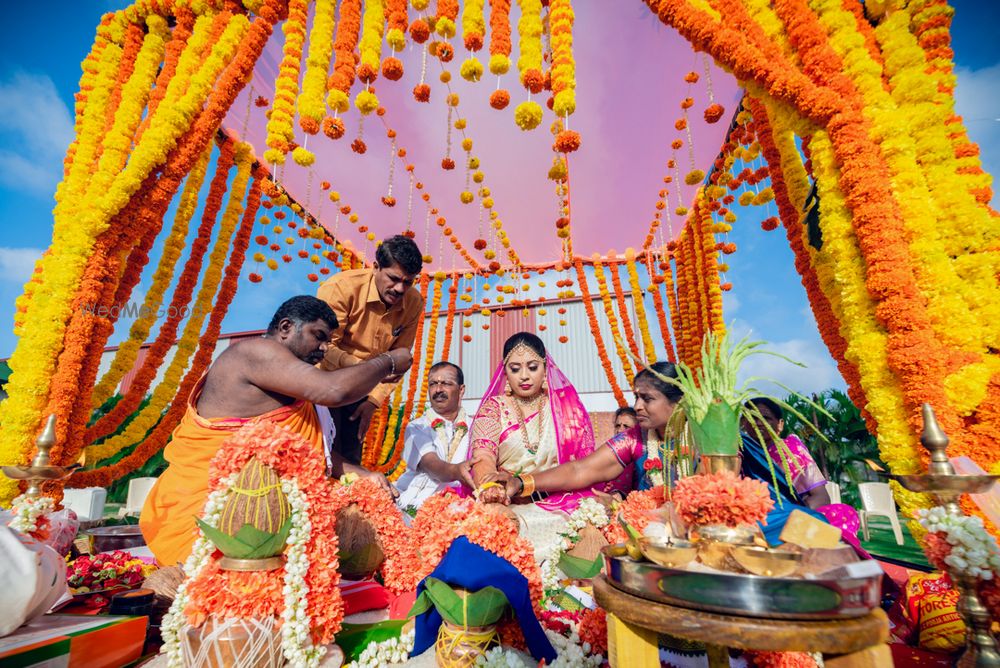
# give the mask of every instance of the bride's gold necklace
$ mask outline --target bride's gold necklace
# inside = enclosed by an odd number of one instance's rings
[[[536,454],[541,442],[543,426],[543,418],[542,413],[547,397],[543,394],[536,410],[536,399],[526,400],[522,399],[516,395],[512,395],[516,411],[518,415],[520,428],[526,448],[532,455]],[[525,405],[537,412],[538,416],[537,438],[534,443],[530,440],[523,408]]]

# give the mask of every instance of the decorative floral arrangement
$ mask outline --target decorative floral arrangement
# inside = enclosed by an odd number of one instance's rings
[[[619,506],[615,517],[623,520],[641,534],[650,522],[649,512],[659,508],[666,500],[664,486],[656,486],[647,490],[631,492]],[[627,537],[624,529],[618,521],[612,521],[604,529],[604,535],[610,543],[620,543],[625,541]]]
[[[553,545],[551,553],[545,557],[541,559],[541,576],[544,590],[546,594],[561,591],[561,583],[565,576],[559,569],[559,559],[563,553],[577,543],[580,537],[580,530],[589,525],[602,530],[610,524],[609,512],[603,505],[593,498],[584,498],[567,519],[568,532],[562,534],[563,540]]]
[[[292,665],[316,666],[324,654],[325,646],[339,629],[343,614],[343,604],[340,596],[335,518],[335,496],[331,485],[325,477],[325,463],[321,454],[309,443],[292,432],[267,421],[249,423],[223,443],[211,464],[209,472],[209,494],[201,520],[211,527],[218,527],[230,488],[236,481],[240,471],[253,458],[274,470],[281,478],[281,489],[287,498],[291,511],[291,525],[283,567],[273,571],[223,571],[219,566],[214,545],[200,531],[184,570],[188,575],[163,622],[164,650],[172,665],[179,665],[181,649],[178,636],[186,623],[198,627],[211,615],[221,618],[262,618],[276,616],[281,618],[282,652]]]
[[[518,533],[517,526],[503,512],[502,508],[496,508],[492,505],[476,503],[472,498],[463,498],[452,492],[446,491],[429,497],[420,508],[410,527],[417,550],[417,562],[412,565],[417,582],[432,571],[442,559],[454,539],[463,535],[471,542],[507,560],[526,577],[536,614],[541,611],[540,605],[543,595],[541,572],[535,560],[533,548],[530,542]]]
[[[938,506],[930,509],[917,510],[918,523],[929,532],[924,540],[928,559],[935,567],[947,572],[956,572],[968,577],[988,581],[1000,574],[1000,548],[995,537],[988,533],[981,518],[976,516],[955,515],[943,507]]]
[[[581,294],[588,320],[597,348],[600,361],[619,407],[627,404],[626,399],[618,382],[602,336],[598,335],[600,331],[596,315],[587,283],[586,276],[581,259],[577,258],[573,261],[577,276],[577,281],[580,287]]]
[[[730,471],[685,477],[678,481],[672,497],[679,516],[689,527],[720,524],[730,527],[752,525],[765,520],[774,503],[769,494],[768,487],[763,481],[740,477]]]
[[[414,545],[412,530],[406,526],[402,514],[388,493],[376,481],[369,477],[357,478],[345,476],[333,492],[330,506],[324,512],[334,513],[351,504],[356,504],[364,516],[373,524],[385,557],[381,570],[385,587],[396,594],[414,590],[422,577],[418,564],[420,560]]]
[[[73,594],[80,594],[100,590],[138,587],[157,567],[140,559],[133,557],[129,552],[115,551],[91,556],[83,555],[67,564],[67,582]]]
[[[43,541],[48,521],[44,516],[49,513],[54,512],[55,508],[54,500],[47,496],[32,497],[22,494],[14,499],[10,509],[14,516],[8,524],[9,528],[24,534],[32,536]]]
[[[346,664],[344,668],[382,668],[389,665],[403,664],[407,661],[414,646],[415,636],[415,631],[411,630],[404,633],[398,638],[390,638],[386,640],[369,644],[361,654],[357,661]]]

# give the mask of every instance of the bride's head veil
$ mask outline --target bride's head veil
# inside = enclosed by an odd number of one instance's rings
[[[548,400],[547,404],[551,412],[555,434],[559,464],[585,457],[595,449],[595,439],[589,415],[572,384],[555,363],[551,355],[546,354],[546,381]],[[505,363],[501,360],[480,403],[477,414],[490,398],[503,394],[506,386]]]

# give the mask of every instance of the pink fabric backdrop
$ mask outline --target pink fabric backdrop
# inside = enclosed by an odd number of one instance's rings
[[[696,166],[707,171],[718,150],[740,94],[734,78],[712,66],[711,84],[716,100],[727,108],[725,118],[711,126],[700,115],[709,102],[703,55],[694,53],[684,39],[658,21],[641,2],[580,2],[575,3],[574,53],[577,67],[577,111],[569,120],[570,128],[581,132],[583,144],[570,161],[574,250],[581,255],[640,246],[651,222],[673,140],[687,135],[674,129],[674,121],[681,116],[680,101],[689,95],[696,100],[690,114]],[[560,243],[555,233],[556,199],[553,183],[545,177],[552,160],[550,124],[555,117],[547,110],[541,127],[524,133],[514,125],[513,110],[527,95],[517,80],[516,67],[500,81],[512,94],[511,106],[500,112],[489,107],[488,98],[498,82],[490,73],[475,85],[462,81],[457,70],[467,55],[459,38],[452,40],[457,54],[447,66],[453,76],[451,86],[461,97],[457,115],[468,119],[467,135],[474,140],[473,154],[479,157],[499,215],[514,247],[524,263],[558,260]],[[358,156],[349,147],[358,130],[359,113],[353,108],[343,116],[348,133],[337,142],[320,134],[308,138],[307,147],[318,155],[310,187],[309,171],[294,164],[290,158],[278,175],[289,191],[329,228],[370,254],[373,246],[343,216],[337,225],[335,209],[318,187],[328,180],[378,238],[403,230],[407,221],[407,176],[402,163],[396,162],[393,194],[399,203],[390,209],[379,201],[386,191],[390,146],[381,122],[373,113],[363,124],[368,153]],[[457,198],[466,185],[459,132],[451,131],[457,169],[445,172],[440,166],[446,143],[446,87],[438,81],[440,61],[428,57],[427,78],[432,90],[430,103],[418,104],[410,94],[420,75],[420,48],[410,43],[400,56],[406,68],[401,81],[376,80],[376,91],[387,112],[385,118],[415,166],[415,175],[471,254],[483,263],[482,254],[471,248],[480,228],[478,206],[461,204]],[[277,29],[258,66],[251,85],[230,112],[226,125],[240,135],[246,131],[259,156],[265,151],[265,110],[248,104],[247,94],[271,98],[284,35]],[[418,244],[435,257],[434,268],[467,268],[432,222],[425,236],[426,206],[415,193],[412,222]],[[690,168],[687,146],[676,152],[681,179]],[[511,12],[514,62],[518,54],[516,26],[520,14],[515,2]],[[689,205],[695,188],[681,184],[680,200]],[[684,75],[693,69],[702,76],[696,85],[685,84]],[[670,209],[678,205],[678,194],[671,184]],[[490,54],[484,49],[477,56],[485,64]],[[673,233],[680,231],[680,220],[673,220]],[[297,130],[296,139],[302,143],[306,135]]]

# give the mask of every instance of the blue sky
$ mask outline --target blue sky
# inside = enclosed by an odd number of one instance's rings
[[[62,2],[52,3],[15,3],[5,12],[4,39],[0,41],[0,230],[0,358],[10,356],[16,344],[11,328],[15,302],[34,262],[50,241],[52,196],[61,173],[61,160],[72,135],[72,104],[79,77],[79,64],[89,48],[101,14],[124,4],[110,1]],[[730,236],[740,249],[728,259],[731,269],[726,278],[736,286],[726,299],[726,318],[739,331],[753,330],[755,336],[772,342],[772,347],[808,365],[808,370],[793,370],[785,366],[754,369],[772,375],[803,392],[844,385],[818,334],[782,231],[763,233],[753,217],[762,217],[760,210],[743,215]],[[982,148],[986,169],[1000,175],[1000,46],[994,34],[1000,22],[1000,3],[964,0],[953,3],[956,9],[953,33],[959,83],[957,91],[958,112],[964,116],[970,133]],[[223,332],[262,328],[265,317],[287,296],[316,289],[297,272],[279,272],[259,287],[247,283],[244,270],[239,293],[224,324]],[[640,243],[642,232],[636,232],[636,240],[624,239],[621,246]]]

